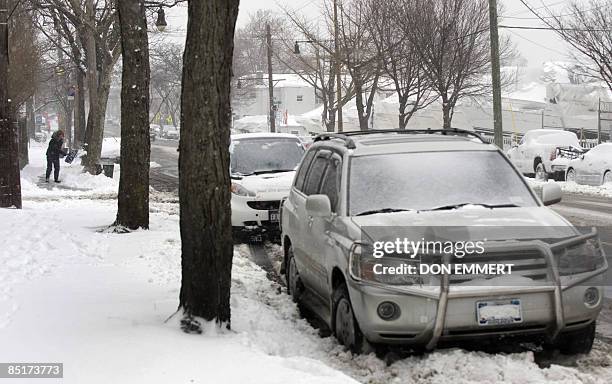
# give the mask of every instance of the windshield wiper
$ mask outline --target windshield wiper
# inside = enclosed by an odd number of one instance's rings
[[[517,205],[512,203],[498,204],[494,204],[474,203],[469,202],[465,203],[451,204],[433,208],[429,209],[419,210],[422,211],[433,211],[450,210],[460,208],[469,205],[473,205],[482,206],[486,208],[501,208],[520,207]]]
[[[404,212],[407,211],[415,211],[411,209],[390,208],[381,208],[383,209],[370,210],[359,213],[354,216],[362,216],[375,214],[382,213]]]
[[[291,172],[295,170],[293,169],[273,169],[271,170],[265,170],[255,171],[250,174],[255,175],[260,175],[265,174],[276,173]]]

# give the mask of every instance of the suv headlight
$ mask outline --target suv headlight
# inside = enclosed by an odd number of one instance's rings
[[[234,194],[241,196],[251,197],[255,197],[257,195],[256,194],[243,186],[239,184],[231,182],[231,192]]]
[[[557,253],[559,270],[560,276],[565,276],[588,272],[594,271],[601,268],[605,265],[605,260],[603,252],[596,240],[588,240],[586,241],[566,248]]]
[[[368,244],[355,243],[351,248],[349,256],[349,272],[352,278],[356,280],[391,285],[402,285],[427,284],[429,279],[425,276],[420,276],[419,271],[420,260],[416,259],[385,256],[381,258],[374,258],[368,250]]]

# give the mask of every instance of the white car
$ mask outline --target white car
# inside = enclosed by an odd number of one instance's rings
[[[178,140],[180,137],[179,131],[175,129],[170,129],[163,131],[162,136],[162,137],[167,139]]]
[[[567,167],[570,161],[579,157],[585,153],[584,149],[579,147],[570,146],[566,147],[558,147],[555,154],[554,158],[551,163],[551,171],[554,176],[554,181],[564,181],[567,170]]]
[[[231,191],[232,224],[235,242],[260,241],[264,239],[276,240],[280,234],[279,221],[279,210],[282,200],[288,196],[294,176],[296,168],[299,164],[305,151],[301,141],[297,136],[291,134],[275,133],[250,133],[232,135],[230,148],[231,164],[230,172],[232,180]]]
[[[612,183],[612,143],[602,143],[585,153],[569,162],[567,167],[566,180],[575,182],[580,184],[599,185]]]
[[[556,129],[536,129],[526,133],[521,140],[518,146],[515,146],[508,151],[508,156],[521,173],[528,176],[535,175],[535,177],[542,180],[547,179],[549,175],[552,175],[552,161],[555,157],[557,148],[571,146],[580,148],[580,144],[578,138],[575,133]]]

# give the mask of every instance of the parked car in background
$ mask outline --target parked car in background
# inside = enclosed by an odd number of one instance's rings
[[[508,156],[521,173],[528,176],[534,176],[538,179],[545,180],[549,177],[553,176],[552,165],[558,147],[581,147],[577,136],[573,132],[555,129],[537,129],[529,131],[525,134],[518,145],[511,148],[507,154]]]
[[[180,138],[180,134],[178,130],[173,128],[166,128],[162,133],[162,138],[174,140],[178,140]]]
[[[612,143],[602,143],[568,162],[566,176],[566,180],[575,182],[580,184],[597,185],[612,183]]]
[[[570,161],[581,156],[586,151],[580,147],[568,146],[566,147],[558,147],[552,160],[551,165],[551,170],[555,181],[564,181],[568,165]]]
[[[300,162],[305,151],[301,141],[297,136],[291,134],[277,133],[248,133],[231,136],[230,154],[231,160],[230,174],[232,179],[231,193],[232,224],[235,242],[260,241],[264,239],[277,240],[279,236],[279,210],[282,200],[288,195],[296,168]]]
[[[38,142],[43,143],[47,141],[48,136],[46,133],[41,131],[42,132],[36,132],[34,138],[35,141]]]
[[[547,207],[561,200],[561,187],[554,183],[546,183],[539,198],[498,148],[474,139],[474,133],[455,130],[407,131],[373,131],[319,136],[302,160],[288,198],[284,202],[281,214],[282,239],[287,287],[294,300],[320,316],[342,345],[356,352],[367,351],[367,345],[390,344],[431,349],[440,341],[521,338],[571,354],[590,352],[593,343],[597,318],[603,303],[603,284],[607,263],[596,231],[584,235],[560,215]],[[446,254],[447,250],[432,254],[413,248],[414,253],[396,250],[402,239],[410,241],[476,241],[485,239],[482,253],[473,257]],[[438,265],[445,257],[449,264],[483,265],[487,263],[508,263],[517,267],[511,275],[501,276],[488,273],[462,274],[410,273],[405,270]],[[382,240],[387,244],[383,256],[372,252]]]

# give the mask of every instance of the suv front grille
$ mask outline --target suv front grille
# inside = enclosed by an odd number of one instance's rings
[[[247,204],[250,207],[257,210],[279,210],[281,202],[282,201],[275,200],[271,201],[248,201]]]
[[[451,264],[475,264],[479,265],[492,264],[512,264],[512,276],[520,276],[535,280],[543,281],[547,279],[548,273],[546,258],[539,250],[533,249],[528,250],[490,252],[480,255],[467,255],[461,259],[455,258]],[[494,275],[475,274],[473,275],[451,275],[450,280],[451,284],[457,284],[479,279],[488,279],[500,276]],[[433,257],[425,256],[433,263],[441,263],[441,257]],[[426,262],[424,257],[423,262]]]

